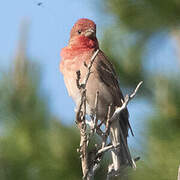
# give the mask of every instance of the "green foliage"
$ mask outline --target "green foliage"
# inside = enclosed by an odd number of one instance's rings
[[[139,31],[145,33],[149,32],[162,31],[176,27],[179,25],[179,21],[177,17],[180,17],[180,2],[176,0],[165,0],[167,1],[159,0],[116,0],[112,1],[104,0],[109,11],[114,15],[116,15],[118,22],[123,22],[123,24],[127,26],[134,31]]]
[[[81,170],[80,160],[76,151],[76,149],[79,143],[79,136],[76,130],[61,124],[59,120],[53,117],[48,109],[47,98],[44,93],[40,93],[40,77],[38,73],[39,69],[37,65],[32,63],[22,56],[18,56],[14,62],[15,66],[8,73],[4,74],[0,82],[0,121],[1,125],[0,148],[0,179],[7,180],[31,180],[67,179],[77,180],[81,178]]]
[[[143,0],[139,1],[135,0],[119,0],[109,1],[105,0],[101,2],[105,3],[106,10],[112,14],[116,22],[106,30],[103,40],[104,50],[116,65],[117,70],[120,78],[120,83],[126,87],[134,87],[142,79],[145,83],[145,87],[143,86],[142,90],[144,93],[140,95],[142,98],[147,99],[153,106],[153,114],[144,116],[146,134],[142,135],[146,137],[146,143],[142,144],[143,157],[137,164],[137,171],[130,173],[130,179],[147,180],[168,180],[177,178],[178,167],[180,163],[180,145],[179,141],[180,137],[180,88],[179,73],[171,75],[165,72],[157,72],[148,73],[145,64],[149,60],[147,56],[149,53],[153,56],[147,47],[149,44],[149,40],[159,33],[166,32],[168,38],[177,38],[173,32],[176,31],[179,35],[179,21],[177,17],[180,17],[180,1],[174,0],[160,1],[162,0]],[[163,61],[168,61],[165,56]],[[157,45],[161,48],[161,43]]]

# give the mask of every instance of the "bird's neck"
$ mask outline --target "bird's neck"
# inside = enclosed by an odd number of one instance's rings
[[[75,60],[73,59],[79,57],[79,61],[81,60],[85,61],[83,60],[88,59],[83,55],[89,55],[91,56],[96,49],[94,48],[86,48],[88,47],[84,48],[75,46],[68,46],[64,48],[61,51],[61,56],[64,60],[68,59],[69,60]]]
[[[94,51],[99,48],[98,42],[96,38],[95,39],[83,38],[77,38],[79,39],[72,38],[74,39],[70,39],[68,46],[62,49],[61,53],[61,57],[63,57],[63,59],[74,59],[74,57],[78,57],[83,60],[85,59],[83,58],[87,59],[84,56],[84,54],[89,54],[89,55],[93,54]]]
[[[84,36],[80,36],[78,37],[77,37],[70,39],[69,44],[68,46],[73,49],[76,50],[74,49],[85,51],[83,50],[90,49],[97,49],[99,47],[98,42],[95,36],[92,40],[92,38],[89,38]]]

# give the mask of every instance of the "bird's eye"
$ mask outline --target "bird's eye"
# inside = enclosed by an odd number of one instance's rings
[[[81,34],[81,30],[78,30],[78,34]]]

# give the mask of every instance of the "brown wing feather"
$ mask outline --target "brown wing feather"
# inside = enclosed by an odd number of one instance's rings
[[[121,99],[125,99],[123,97],[123,95],[119,87],[116,74],[112,64],[110,62],[101,50],[98,55],[98,59],[99,59],[97,67],[98,69],[100,79],[104,82],[104,84],[108,87],[112,94],[112,96],[115,96],[115,102],[112,102],[117,106],[121,105]]]
[[[99,72],[99,77],[102,82],[106,85],[114,98],[114,102],[111,102],[116,106],[121,106],[122,104],[121,99],[125,100],[121,91],[118,83],[117,76],[113,67],[113,66],[106,56],[104,54],[102,51],[100,51],[97,58],[98,58],[98,61],[95,61],[97,70],[98,74]],[[134,135],[131,127],[129,121],[129,114],[127,108],[121,113],[120,118],[120,124],[123,130],[123,132],[126,138],[128,135],[128,128],[130,128],[132,135]]]

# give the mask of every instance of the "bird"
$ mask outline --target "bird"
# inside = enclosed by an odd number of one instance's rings
[[[86,113],[91,116],[95,111],[95,105],[96,93],[99,92],[98,100],[97,115],[98,119],[102,122],[106,121],[109,106],[111,105],[111,109],[110,116],[112,116],[116,108],[122,106],[122,102],[124,99],[122,92],[120,88],[117,76],[114,68],[112,64],[108,58],[102,50],[100,50],[99,45],[96,35],[96,24],[92,20],[85,18],[81,18],[74,24],[70,32],[70,38],[67,46],[62,49],[60,54],[61,58],[60,65],[60,70],[64,77],[64,81],[70,97],[71,96],[77,107],[80,103],[81,99],[81,92],[77,85],[77,71],[80,71],[81,74],[80,83],[82,83],[87,73],[87,68],[85,65],[89,64],[94,53],[99,50],[98,54],[95,58],[91,68],[91,73],[87,82],[86,87]],[[129,150],[127,140],[129,128],[131,131],[132,129],[129,122],[129,113],[126,107],[120,114],[117,120],[113,121],[110,127],[110,136],[111,142],[115,148],[119,145],[121,146],[115,152],[111,151],[112,155],[113,166],[114,170],[118,170],[122,167],[127,166],[133,166],[133,161]]]

